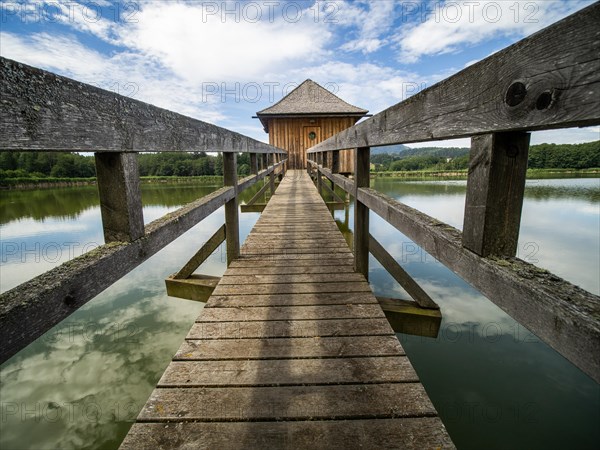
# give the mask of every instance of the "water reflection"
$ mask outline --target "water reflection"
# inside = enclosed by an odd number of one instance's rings
[[[92,448],[115,449],[119,444],[202,307],[201,303],[166,297],[163,278],[179,269],[224,221],[222,208],[123,278],[1,367],[0,387],[2,396],[0,447],[8,449]],[[600,440],[600,390],[596,384],[463,281],[375,214],[371,214],[371,232],[442,307],[443,320],[438,339],[398,335],[458,448],[593,448]],[[598,179],[594,180],[531,180],[526,191],[520,247],[536,242],[538,251],[521,255],[594,292],[599,292],[597,276],[600,266]],[[94,204],[88,207],[63,208],[58,215],[37,217],[13,214],[12,219],[1,218],[3,243],[7,232],[17,242],[63,242],[68,239],[101,240],[100,212]],[[455,226],[461,227],[465,182],[407,182],[377,179],[374,187]],[[152,191],[164,189],[170,194],[144,194],[146,221],[198,197],[197,187],[151,186]],[[377,295],[404,298],[408,296],[375,260],[370,258],[370,282]],[[30,260],[17,264],[2,261],[2,283],[8,285],[44,263]],[[225,250],[223,246],[201,266],[202,273],[219,276],[225,271]],[[351,241],[353,208],[333,211],[347,238]],[[33,191],[20,193],[23,204],[43,212],[35,203],[47,201]],[[254,213],[240,215],[242,240],[248,233],[260,214]],[[247,201],[260,186],[256,186],[242,197]],[[535,189],[545,189],[540,196]]]

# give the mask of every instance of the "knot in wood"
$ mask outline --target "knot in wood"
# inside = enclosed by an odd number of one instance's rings
[[[518,105],[523,102],[526,96],[527,92],[527,87],[521,82],[514,82],[508,89],[505,96],[505,103],[509,106],[513,107]]]

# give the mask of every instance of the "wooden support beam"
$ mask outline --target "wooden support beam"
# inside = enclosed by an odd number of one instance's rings
[[[527,131],[600,125],[600,53],[598,49],[600,14],[600,2],[596,2],[572,15],[470,66],[451,77],[343,131],[312,147],[311,152],[350,149],[361,146],[373,146],[431,141],[510,131]]]
[[[327,183],[322,183],[322,186],[332,195],[334,200],[339,203],[345,204],[345,200],[338,196],[338,195],[334,190],[334,188],[329,186]],[[332,186],[334,186],[333,182],[332,181]]]
[[[254,205],[257,200],[264,194],[267,189],[271,187],[270,184],[270,180],[267,184],[267,181],[259,190],[249,201],[246,205],[246,206],[250,206]]]
[[[355,188],[354,181],[351,179],[342,175],[333,173],[327,169],[322,169],[322,174],[324,175],[336,185],[343,189],[346,192],[350,194],[354,194]]]
[[[259,170],[258,165],[258,161],[257,154],[255,153],[250,153],[250,169],[252,174],[258,174]]]
[[[137,154],[131,153],[95,153],[97,180],[105,242],[130,242],[142,237],[144,233],[144,226]]]
[[[395,332],[425,337],[437,338],[440,329],[442,316],[439,310],[421,308],[416,302],[406,300],[390,298],[376,297],[389,322]]]
[[[235,196],[225,204],[225,218],[226,234],[227,256],[227,265],[231,264],[231,262],[239,257],[240,252],[239,229],[238,199],[237,178],[237,153],[223,153],[224,186],[234,186]],[[272,176],[272,171],[270,175]]]
[[[340,166],[340,162],[339,155],[340,154],[339,150],[333,150],[332,153],[332,157],[331,172],[335,174],[339,173]]]
[[[271,172],[269,178],[269,185],[271,193],[271,196],[275,194],[275,188],[276,190],[275,183],[275,179],[274,174],[275,173]]]
[[[226,226],[223,225],[208,239],[198,251],[177,273],[172,276],[173,279],[184,279],[189,278],[196,269],[215,251],[226,238]]]
[[[316,169],[316,174],[317,188],[319,195],[322,195],[322,191],[323,187],[322,178],[320,170],[320,166],[317,166]]]
[[[421,287],[397,262],[373,236],[369,234],[369,251],[382,265],[387,272],[391,275],[421,308],[434,309],[440,309],[437,304]]]
[[[185,279],[177,279],[172,276],[165,280],[167,295],[174,297],[203,302],[207,301],[221,279],[220,277],[198,274],[193,274]]]
[[[328,168],[328,152],[322,152],[322,164],[323,168]]]
[[[464,246],[481,256],[495,255],[500,256],[516,256],[517,250],[521,215],[527,170],[530,133],[514,132],[512,133],[493,133],[472,138],[462,240]]]
[[[354,196],[355,200],[354,215],[354,261],[355,271],[364,275],[368,281],[369,264],[369,208],[357,198],[358,188],[370,186],[370,147],[360,147],[355,150],[354,155],[355,181],[354,185],[355,189]]]

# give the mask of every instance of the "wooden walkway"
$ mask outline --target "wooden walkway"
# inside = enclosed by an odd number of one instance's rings
[[[123,449],[191,448],[221,449],[372,448],[453,448],[452,443],[416,374],[363,276],[353,272],[353,256],[326,206],[306,173],[302,171],[288,171],[242,248],[242,256],[231,264],[165,372],[122,445]]]

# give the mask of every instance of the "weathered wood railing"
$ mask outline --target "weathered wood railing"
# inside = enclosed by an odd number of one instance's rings
[[[0,151],[53,151],[94,152],[104,234],[106,244],[49,271],[0,295],[0,362],[4,361],[182,234],[224,205],[228,263],[239,255],[238,194],[259,181],[285,169],[285,151],[228,130],[7,59],[0,58]],[[224,187],[189,204],[151,223],[144,225],[137,159],[137,152],[160,152],[164,151],[198,151],[223,152]],[[252,175],[238,181],[236,156],[238,152],[249,152]]]
[[[310,167],[317,167],[319,183],[322,175],[355,197],[354,235],[355,266],[358,271],[368,275],[369,233],[369,210],[372,210],[469,283],[598,382],[600,376],[600,298],[546,271],[523,261],[516,256],[528,156],[529,131],[600,124],[600,3],[595,4],[497,53],[438,84],[334,136],[310,149]],[[463,232],[369,188],[370,146],[376,146],[457,138],[472,137]],[[338,174],[338,151],[356,148],[354,181]]]

